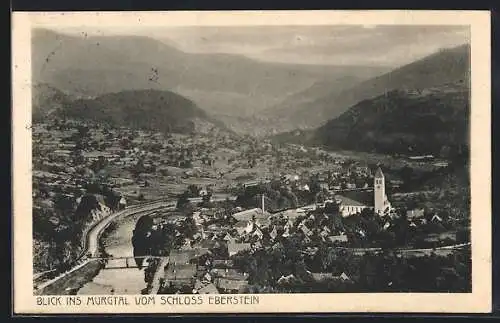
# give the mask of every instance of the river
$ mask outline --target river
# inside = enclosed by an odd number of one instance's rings
[[[144,279],[144,269],[132,268],[122,268],[118,269],[104,268],[89,282],[85,284],[79,289],[78,294],[85,295],[108,295],[113,294],[128,295],[134,295],[141,294],[141,292],[146,286]],[[115,220],[117,227],[108,236],[103,239],[106,252],[113,257],[133,257],[133,252],[132,243],[131,243],[133,231],[138,218],[145,214],[142,211],[141,213],[124,217],[120,217]],[[219,194],[211,200],[223,201],[227,198],[234,200],[235,197],[224,194]],[[202,198],[192,198],[191,202],[200,202]],[[171,207],[172,201],[166,208]]]
[[[130,294],[141,294],[141,290],[147,286],[144,280],[144,269],[133,268],[123,269],[107,269],[105,268],[91,281],[87,283],[79,290],[78,294],[86,295],[119,294],[123,295]],[[136,215],[124,218],[117,221],[117,228],[108,235],[104,240],[106,252],[115,257],[124,257],[133,256],[133,251],[131,242],[133,229],[137,220],[141,215]]]

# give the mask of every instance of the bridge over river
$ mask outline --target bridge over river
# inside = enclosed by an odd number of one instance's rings
[[[119,257],[97,257],[89,258],[89,260],[97,260],[104,261],[106,265],[102,270],[121,269],[134,268],[138,268],[136,260],[139,259],[143,259],[143,267],[147,266],[148,260],[157,259],[161,260],[167,257],[155,256],[142,256],[138,257],[130,256],[123,256]]]

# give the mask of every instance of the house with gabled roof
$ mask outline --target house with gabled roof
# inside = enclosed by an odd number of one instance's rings
[[[169,263],[165,270],[165,274],[164,278],[166,283],[170,285],[175,285],[177,286],[186,284],[188,285],[193,284],[194,286],[196,271],[197,273],[196,265],[189,264],[185,264]]]
[[[283,232],[282,237],[286,237],[285,238],[289,236],[290,236],[289,227],[285,227],[284,234]]]
[[[213,283],[210,283],[205,286],[199,289],[198,292],[200,294],[219,294],[219,292],[217,288]]]
[[[248,287],[248,281],[244,280],[234,280],[222,278],[218,278],[217,280],[216,278],[216,287],[225,293],[238,294],[244,292],[245,288]]]
[[[262,248],[262,243],[259,241],[261,240],[254,242],[250,245],[252,245],[252,250],[254,250],[254,251]]]
[[[320,237],[324,238],[330,235],[331,231],[325,226],[326,227],[323,227],[319,234],[320,236]]]
[[[257,226],[255,226],[255,227],[251,234],[252,234],[252,237],[257,237],[259,240],[263,238],[263,233],[261,229]]]
[[[276,239],[276,238],[278,234],[276,226],[274,226],[272,231],[271,231],[269,235],[270,235],[271,239]]]
[[[251,244],[249,243],[243,243],[229,242],[227,245],[229,257],[230,256],[234,255],[242,251],[249,250],[251,249]]]
[[[361,201],[358,199],[353,199],[347,196],[343,195],[336,195],[335,197],[336,201],[339,205],[339,210],[343,217],[361,213],[364,209],[369,208],[374,208],[368,200]],[[364,193],[366,192],[361,192]]]
[[[263,213],[261,208],[254,208],[235,213],[231,216],[237,221],[250,221],[254,219],[265,218],[266,218],[270,215],[266,213],[268,212]]]
[[[431,218],[432,223],[433,222],[442,222],[442,218],[440,217],[436,214]]]
[[[235,269],[227,268],[213,268],[210,272],[214,278],[225,278],[235,280],[245,280],[249,277],[248,273],[243,273]]]
[[[331,242],[348,242],[348,236],[346,235],[335,235],[333,236],[328,236],[327,239]]]
[[[313,233],[305,224],[301,224],[299,229],[303,232],[306,237],[309,237],[313,235]]]
[[[290,274],[286,276],[282,275],[277,281],[278,284],[284,284],[289,282],[295,280],[295,276],[292,274]]]
[[[231,268],[235,265],[234,264],[233,260],[227,259],[216,259],[214,260],[213,261],[213,267],[216,268]]]
[[[408,210],[406,213],[406,217],[409,219],[423,218],[425,214],[425,210],[421,208],[419,209]]]
[[[211,282],[213,278],[211,274],[208,272],[207,272],[203,275],[202,280],[204,281]]]
[[[193,292],[196,292],[204,286],[204,284],[198,279],[196,279],[193,290]]]
[[[240,221],[236,223],[235,223],[233,227],[237,232],[239,236],[246,234],[246,232],[248,229],[249,223],[244,221]]]
[[[311,273],[312,278],[316,281],[322,281],[330,279],[334,279],[335,277],[333,273],[318,273],[312,272],[314,273]]]
[[[227,242],[231,241],[235,241],[235,238],[230,235],[232,234],[226,233],[226,234],[223,239],[223,240]]]
[[[326,280],[336,280],[347,281],[351,281],[350,277],[344,272],[343,271],[340,275],[336,275],[332,273],[318,272],[320,273],[314,272],[315,273],[309,272],[311,276],[315,281],[320,282]]]

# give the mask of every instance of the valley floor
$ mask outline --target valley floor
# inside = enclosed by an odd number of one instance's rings
[[[93,221],[99,212],[113,212],[125,206],[151,200],[169,198],[177,201],[178,217],[159,213],[154,217],[160,240],[166,244],[175,232],[184,239],[170,252],[170,257],[184,257],[185,250],[207,250],[209,255],[191,261],[196,267],[189,278],[198,288],[229,292],[243,290],[250,292],[323,291],[321,285],[327,285],[330,291],[375,290],[414,290],[419,279],[413,269],[433,265],[434,275],[421,285],[431,290],[468,290],[470,256],[459,251],[444,255],[430,253],[405,262],[389,250],[397,248],[435,248],[469,242],[469,211],[465,204],[457,203],[458,196],[467,203],[467,192],[457,191],[454,173],[443,160],[417,161],[408,158],[352,152],[330,152],[300,145],[280,144],[247,136],[239,136],[223,131],[206,134],[164,134],[155,132],[112,127],[101,124],[71,120],[33,124],[33,176],[35,263],[36,271],[61,270],[72,264],[78,253],[82,228]],[[342,216],[339,208],[329,209],[340,196],[358,192],[372,197],[374,171],[378,163],[383,165],[388,199],[393,201],[394,209],[389,217],[378,217],[366,210]],[[385,288],[374,277],[390,262],[397,264],[400,277],[387,275]],[[342,248],[382,248],[383,254],[358,255],[344,252]],[[186,287],[170,279],[168,266],[160,289],[166,291]],[[107,247],[110,251],[116,244],[130,249],[128,238],[118,243],[108,237]],[[93,285],[107,286],[104,270]],[[213,202],[217,196],[234,196],[235,200]],[[199,203],[185,203],[184,198],[199,198]],[[151,251],[161,255],[167,251],[157,246]],[[81,293],[96,291],[89,284]],[[227,277],[221,273],[221,267],[232,273]],[[427,185],[427,176],[433,180],[432,186]],[[217,264],[232,263],[228,268]]]

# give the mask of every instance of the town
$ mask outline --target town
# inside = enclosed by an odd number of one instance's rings
[[[134,231],[134,255],[152,257],[143,262],[137,258],[139,268],[144,267],[145,293],[185,294],[399,291],[470,291],[470,218],[466,188],[455,184],[454,169],[464,166],[437,156],[394,156],[327,151],[317,147],[278,143],[270,139],[240,135],[203,124],[191,133],[164,133],[152,130],[118,127],[100,122],[55,118],[33,124],[33,179],[34,263],[36,271],[60,273],[73,265],[84,248],[82,239],[91,226],[112,213],[132,205],[168,198],[177,202],[173,209],[159,210],[140,218]],[[445,183],[427,183],[438,175],[449,178]]]

